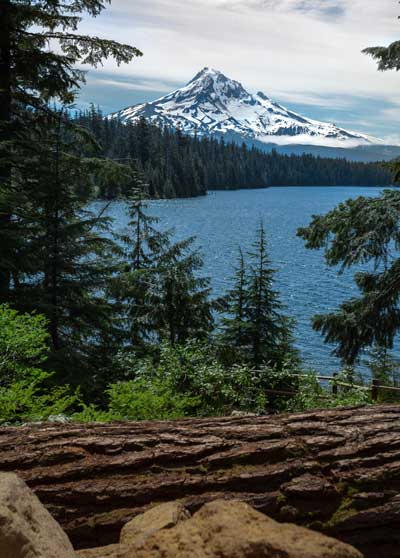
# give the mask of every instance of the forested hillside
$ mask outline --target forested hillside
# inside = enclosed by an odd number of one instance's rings
[[[212,138],[197,138],[184,135],[180,130],[174,131],[166,128],[162,129],[148,123],[143,119],[136,124],[125,124],[116,119],[105,119],[100,111],[92,107],[89,111],[77,113],[74,119],[93,133],[100,144],[102,155],[125,162],[131,161],[144,176],[148,184],[150,196],[163,198],[188,197],[205,194],[207,190],[222,189],[257,188],[277,186],[389,185],[392,181],[392,175],[387,169],[378,164],[353,162],[342,159],[320,158],[307,154],[301,155],[283,155],[276,152],[266,153],[254,148],[249,148],[244,144],[240,146]],[[122,186],[114,181],[111,183],[105,183],[97,190],[100,197],[111,199],[119,195],[128,193],[129,185]]]

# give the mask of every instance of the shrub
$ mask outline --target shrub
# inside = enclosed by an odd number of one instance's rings
[[[79,400],[78,394],[71,394],[69,386],[50,387],[49,379],[54,375],[38,367],[46,360],[48,349],[47,345],[48,335],[46,328],[47,323],[45,318],[39,315],[21,314],[6,305],[0,305],[0,423],[17,423],[31,421],[45,420],[52,415],[58,415],[69,411]]]
[[[38,315],[22,314],[4,304],[0,306],[0,385],[6,385],[15,380],[23,378],[33,372],[35,368],[46,360],[48,348],[47,343],[49,335],[46,328],[47,322],[44,316]]]
[[[294,412],[317,408],[332,408],[342,406],[351,406],[372,403],[370,396],[370,392],[361,386],[354,383],[352,387],[348,388],[338,388],[338,393],[335,397],[331,390],[321,385],[320,381],[318,380],[316,372],[311,371],[299,377],[298,388],[297,394],[286,401],[286,410],[290,412]],[[345,370],[337,378],[337,382],[349,383],[349,377]]]

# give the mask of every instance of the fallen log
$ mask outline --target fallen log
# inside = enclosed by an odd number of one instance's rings
[[[24,479],[66,531],[77,548],[107,545],[117,541],[122,525],[152,504],[181,498],[193,513],[206,502],[218,498],[239,498],[279,521],[288,521],[323,532],[355,546],[368,558],[379,556],[394,558],[400,555],[400,406],[384,405],[307,412],[302,414],[241,417],[154,422],[99,424],[43,424],[0,428],[0,471],[14,471]]]

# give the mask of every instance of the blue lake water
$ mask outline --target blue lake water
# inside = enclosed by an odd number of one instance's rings
[[[249,249],[254,239],[258,222],[262,219],[267,232],[270,256],[276,271],[276,284],[287,307],[287,314],[296,319],[296,343],[306,364],[320,372],[329,373],[341,368],[339,361],[331,355],[332,347],[324,344],[320,335],[312,330],[310,320],[314,314],[332,311],[345,299],[357,294],[357,289],[352,280],[353,270],[340,275],[337,269],[328,268],[325,264],[322,252],[305,249],[303,240],[295,236],[297,228],[309,224],[312,215],[327,212],[340,202],[352,197],[378,195],[382,188],[342,187],[288,187],[248,190],[210,192],[208,196],[188,199],[151,201],[151,213],[161,219],[160,226],[167,228],[175,227],[177,240],[195,235],[204,258],[204,273],[210,277],[215,295],[220,295],[228,288],[237,259],[239,245],[244,251]],[[115,218],[115,230],[124,229],[127,219],[124,202],[114,202],[106,212]]]

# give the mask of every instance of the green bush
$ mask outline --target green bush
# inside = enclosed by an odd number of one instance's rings
[[[48,335],[46,327],[47,323],[43,316],[37,315],[21,314],[6,305],[0,305],[0,423],[18,423],[32,421],[45,420],[51,416],[65,413],[71,410],[79,400],[78,394],[71,394],[68,386],[51,387],[49,379],[54,375],[38,367],[46,361],[48,349],[47,345]]]
[[[211,345],[192,340],[180,345],[172,346],[168,344],[161,345],[159,357],[156,363],[151,359],[136,361],[129,353],[123,357],[126,368],[130,368],[127,374],[151,383],[166,385],[171,393],[190,398],[193,403],[190,409],[191,413],[202,416],[229,414],[232,410],[259,411],[265,409],[266,399],[263,387],[263,380],[255,369],[246,365],[239,365],[225,366],[220,363]]]
[[[23,379],[12,382],[8,387],[0,387],[0,423],[11,423],[32,422],[45,420],[52,416],[64,414],[68,412],[78,403],[79,399],[78,394],[72,394],[68,386],[61,386],[53,388],[46,387],[46,383],[52,375],[42,370],[34,370]]]
[[[369,390],[363,389],[363,387],[355,383],[349,388],[345,388],[338,386],[338,392],[336,396],[332,394],[332,389],[324,387],[317,378],[316,372],[311,371],[306,374],[299,376],[298,387],[297,394],[286,401],[286,410],[290,412],[295,412],[318,408],[329,408],[367,404],[372,403]],[[347,372],[345,370],[337,376],[337,382],[352,383]]]
[[[331,389],[320,384],[314,371],[304,375],[295,362],[287,359],[280,368],[263,366],[258,369],[245,364],[222,364],[213,345],[191,340],[181,345],[161,345],[158,355],[141,359],[131,352],[121,352],[116,361],[117,378],[127,379],[112,383],[105,391],[106,408],[100,409],[93,405],[82,402],[79,393],[72,394],[68,386],[53,387],[52,373],[41,368],[47,357],[47,323],[45,318],[37,315],[21,314],[6,305],[0,305],[0,424],[45,420],[54,415],[66,415],[73,420],[85,422],[96,421],[173,419],[189,416],[227,415],[236,410],[255,412],[264,411],[303,411],[309,409],[371,403],[369,390],[360,389],[360,379],[355,377],[353,370],[345,370],[336,378],[340,382],[348,384],[352,387],[339,387],[337,396],[333,396]],[[295,395],[270,393],[269,390],[295,392]],[[80,407],[80,412],[73,412]]]
[[[38,315],[22,314],[4,304],[0,306],[0,385],[4,386],[11,382],[28,376],[34,371],[37,366],[41,364],[46,360],[48,348],[47,343],[49,336],[46,328],[47,324],[45,317]]]
[[[146,381],[142,379],[114,383],[106,391],[109,401],[107,411],[102,411],[91,405],[82,405],[82,411],[72,415],[72,419],[79,422],[101,421],[102,422],[132,420],[138,421],[143,420],[163,420],[180,418],[194,414],[193,410],[198,403],[196,398],[173,393],[167,384],[158,380]]]
[[[110,398],[109,407],[109,415],[114,420],[139,420],[162,419],[171,419],[178,418],[193,414],[193,409],[197,404],[197,398],[174,393],[166,382],[155,380],[151,381],[139,380],[132,380],[127,382],[121,382],[111,385],[107,392]]]

